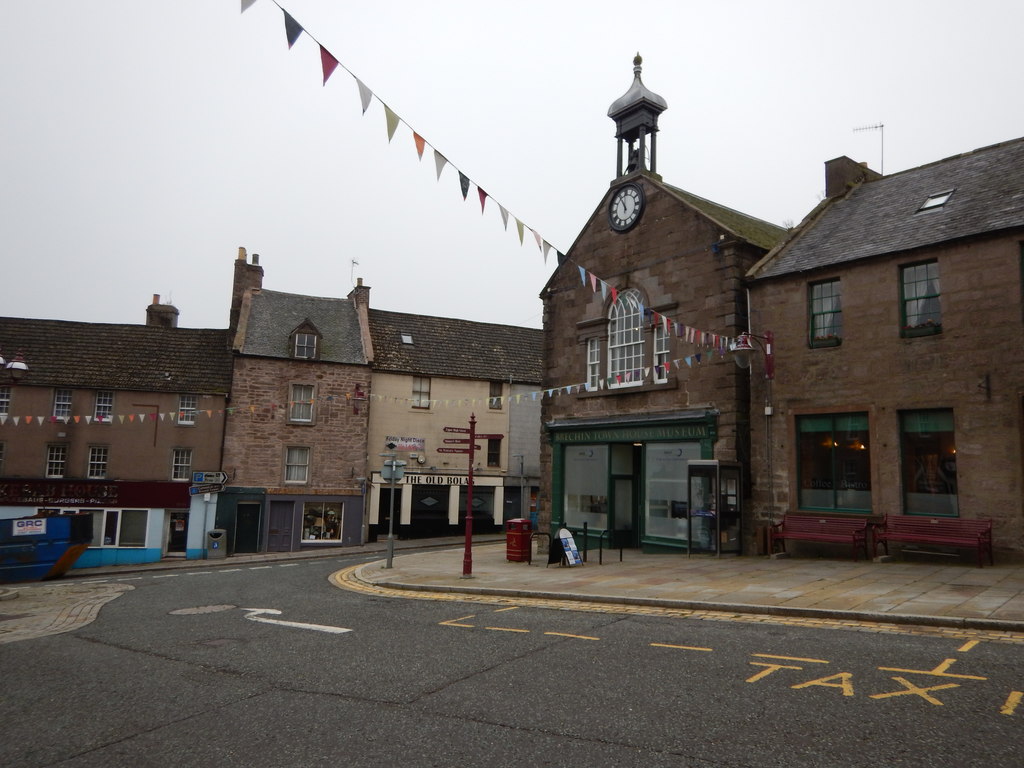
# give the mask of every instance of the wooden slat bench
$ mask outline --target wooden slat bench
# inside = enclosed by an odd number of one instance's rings
[[[879,544],[883,545],[888,555],[888,542],[914,543],[965,548],[973,548],[977,550],[979,567],[983,567],[983,556],[987,552],[990,564],[994,563],[992,544],[992,521],[987,519],[977,520],[966,520],[955,518],[938,518],[897,515],[886,515],[881,522],[873,524],[873,535],[875,555],[877,556]]]
[[[852,547],[854,560],[858,560],[858,548],[863,549],[866,559],[868,554],[867,545],[867,521],[863,519],[824,517],[817,515],[800,515],[786,514],[781,522],[773,524],[768,531],[768,550],[770,555],[775,552],[775,541],[781,542],[783,552],[785,552],[785,540],[816,541],[834,543],[849,543]]]

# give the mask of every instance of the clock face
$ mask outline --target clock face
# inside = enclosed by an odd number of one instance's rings
[[[644,207],[644,197],[642,189],[634,184],[628,184],[619,188],[614,194],[609,205],[609,220],[612,228],[617,231],[623,232],[631,228],[639,219]]]

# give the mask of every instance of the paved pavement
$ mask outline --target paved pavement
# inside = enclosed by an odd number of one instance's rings
[[[581,566],[547,565],[547,556],[535,556],[534,562],[507,562],[504,543],[473,547],[471,578],[463,577],[463,551],[458,549],[396,555],[392,570],[375,563],[362,566],[354,573],[361,582],[384,588],[602,602],[656,607],[967,628],[1024,633],[1024,564],[1000,564],[978,568],[969,554],[960,561],[927,561],[917,554],[890,558],[883,562],[814,558],[723,557],[643,554],[635,550],[611,551],[589,553],[588,562]]]
[[[72,570],[66,578],[52,582],[0,586],[0,643],[68,631],[92,620],[103,604],[131,588],[116,581],[123,574],[184,568],[213,567],[358,554],[380,555],[380,559],[358,567],[351,574],[363,589],[417,592],[538,598],[691,610],[877,622],[984,630],[1024,635],[1024,563],[1004,563],[978,568],[969,554],[955,561],[919,555],[898,556],[885,562],[855,562],[849,559],[685,556],[643,554],[635,550],[617,551],[589,552],[588,562],[580,566],[547,565],[547,557],[534,555],[533,563],[507,561],[503,536],[483,536],[473,541],[471,577],[463,578],[464,550],[460,538],[397,541],[392,569],[383,568],[386,549],[384,541],[351,548],[233,556],[227,559],[202,561],[168,560],[153,564]]]

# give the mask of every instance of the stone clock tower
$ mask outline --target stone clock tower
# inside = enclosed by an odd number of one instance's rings
[[[609,107],[608,116],[616,122],[617,154],[616,178],[638,171],[657,173],[657,146],[658,116],[668,108],[665,99],[648,89],[641,80],[642,59],[638,52],[634,60],[634,80],[629,90]],[[627,152],[624,166],[624,147]]]

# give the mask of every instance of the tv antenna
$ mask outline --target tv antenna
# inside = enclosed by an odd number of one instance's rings
[[[884,123],[877,123],[877,124],[859,127],[853,129],[854,132],[871,131],[879,130],[881,143],[880,152],[880,167],[879,172],[884,175]]]
[[[359,263],[356,259],[352,259],[351,262],[350,277],[350,281],[353,286],[355,286],[355,278],[354,274],[355,270],[355,267],[359,265]]]

